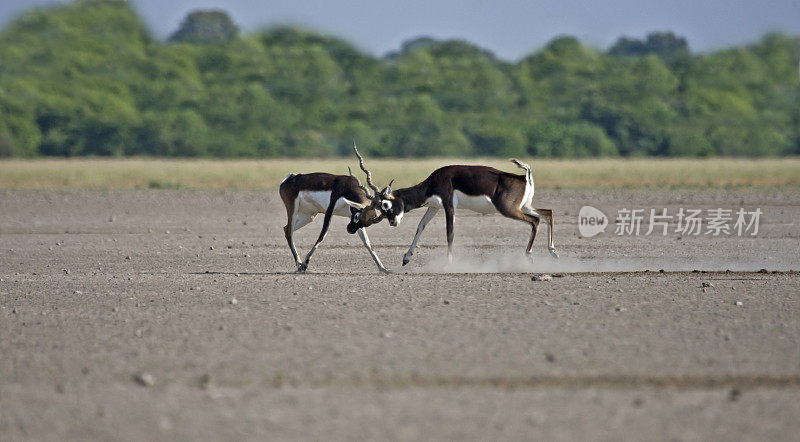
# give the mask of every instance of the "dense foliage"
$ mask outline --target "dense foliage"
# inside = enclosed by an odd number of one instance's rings
[[[670,33],[653,33],[643,41],[622,37],[606,54],[569,37],[560,37],[516,63],[508,63],[467,42],[421,38],[405,43],[399,51],[379,59],[363,53],[345,41],[301,29],[280,27],[242,36],[224,12],[212,11],[191,14],[166,44],[155,40],[135,12],[123,0],[84,0],[61,6],[31,11],[5,27],[0,34],[0,156],[75,155],[258,156],[330,156],[348,153],[354,137],[366,153],[377,156],[514,156],[571,157],[667,155],[702,156],[754,156],[800,154],[800,83],[797,70],[798,38],[770,33],[755,44],[703,54],[692,54],[685,40]]]

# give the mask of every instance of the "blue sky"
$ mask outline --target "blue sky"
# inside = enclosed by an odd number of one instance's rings
[[[220,9],[226,11],[245,32],[283,23],[297,24],[340,37],[377,56],[399,48],[404,40],[424,35],[440,38],[462,38],[492,51],[501,58],[515,60],[537,50],[554,37],[566,34],[575,36],[587,44],[604,49],[613,44],[622,35],[641,38],[651,31],[670,30],[687,38],[693,50],[704,51],[755,41],[766,32],[781,31],[800,36],[800,0],[771,0],[753,1],[731,0],[543,0],[535,1],[511,0],[354,0],[337,2],[326,0],[267,1],[259,0],[129,0],[158,37],[166,37],[177,28],[181,20],[189,11],[197,9]],[[0,24],[4,24],[23,11],[37,5],[65,2],[47,0],[0,0]]]

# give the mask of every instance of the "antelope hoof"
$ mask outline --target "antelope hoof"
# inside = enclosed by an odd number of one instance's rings
[[[551,255],[554,259],[559,259],[559,256],[557,252],[556,252],[554,248],[553,249],[549,249],[549,251]]]
[[[303,273],[307,270],[308,264],[309,263],[305,262],[301,264],[300,265],[298,268],[298,272]]]
[[[403,257],[402,265],[404,266],[407,265],[410,261],[410,256],[407,255]]]
[[[385,274],[393,274],[394,272],[392,270],[385,268],[379,268],[380,273]]]

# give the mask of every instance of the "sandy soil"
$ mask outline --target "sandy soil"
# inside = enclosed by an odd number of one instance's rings
[[[540,191],[537,206],[556,209],[556,244],[562,258],[554,262],[546,252],[545,229],[537,240],[533,265],[521,257],[529,228],[501,217],[456,214],[456,263],[443,269],[444,223],[441,216],[430,224],[410,265],[399,267],[423,210],[410,212],[397,229],[382,223],[368,230],[383,262],[401,273],[380,276],[357,237],[344,232],[345,219],[335,219],[329,236],[317,251],[307,274],[296,274],[282,230],[286,218],[276,193],[160,191],[106,192],[0,191],[0,431],[3,440],[326,439],[503,439],[793,440],[800,430],[800,274],[799,199],[798,190],[640,191]],[[757,237],[674,234],[630,236],[614,236],[614,216],[620,208],[662,209],[759,208],[763,211]],[[607,232],[591,239],[579,236],[576,217],[582,205],[595,205],[613,218]],[[297,246],[305,253],[319,232],[321,218],[297,233]],[[551,281],[531,281],[532,274],[558,273]]]

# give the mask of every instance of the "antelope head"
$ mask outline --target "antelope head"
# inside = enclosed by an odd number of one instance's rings
[[[350,176],[355,179],[358,186],[365,194],[370,201],[365,204],[354,204],[348,201],[351,207],[351,219],[347,226],[347,231],[352,234],[361,228],[367,227],[373,224],[380,222],[385,216],[382,209],[385,198],[383,197],[384,193],[373,183],[371,173],[366,167],[363,158],[357,149],[355,141],[354,142],[353,149],[359,160],[359,166],[365,174],[368,188],[362,185],[358,178],[354,176],[349,168]],[[388,186],[385,190],[391,188]]]

